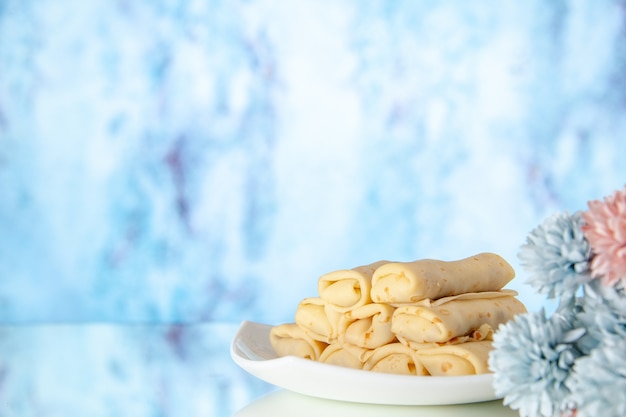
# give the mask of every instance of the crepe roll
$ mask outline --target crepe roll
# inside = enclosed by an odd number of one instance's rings
[[[320,297],[327,302],[335,305],[339,311],[347,311],[361,306],[370,303],[371,282],[374,271],[380,266],[389,262],[387,261],[379,261],[368,265],[361,266],[351,269],[339,270],[322,275],[318,280],[318,292]]]
[[[321,354],[318,361],[323,363],[358,369],[362,369],[362,365],[368,356],[369,350],[341,343],[334,343],[327,346]]]
[[[303,329],[294,323],[285,323],[271,328],[270,333],[270,342],[276,353],[279,357],[288,356],[294,356],[312,360],[318,360],[323,350],[326,348],[327,344],[313,339],[306,334]]]
[[[399,306],[395,311],[392,318],[392,331],[398,336],[417,343],[444,343],[454,338],[466,335],[486,324],[495,329],[500,324],[506,322],[518,314],[526,312],[525,306],[511,294],[517,294],[513,291],[503,291],[501,292],[475,293],[454,297],[449,300],[443,299],[433,303],[425,302],[421,304]]]
[[[340,332],[339,323],[342,314],[335,309],[324,300],[318,297],[310,297],[302,300],[297,307],[295,314],[295,321],[311,338],[329,344],[336,342]]]
[[[446,345],[430,349],[418,350],[416,353],[417,358],[431,376],[449,376],[472,375],[489,373],[488,362],[489,354],[492,349],[492,341],[481,341],[479,342],[471,342],[459,344]]]
[[[372,349],[394,341],[395,336],[391,329],[391,319],[395,308],[386,304],[380,304],[370,303],[347,312],[342,315],[340,328],[346,328],[339,336],[340,341],[363,348]]]
[[[384,345],[374,350],[363,365],[363,369],[368,371],[389,373],[398,374],[423,376],[428,374],[425,368],[421,363],[418,358],[415,351],[400,343],[398,342]]]
[[[377,268],[372,277],[371,298],[373,302],[393,303],[410,303],[426,299],[434,299],[471,292],[498,291],[514,278],[515,273],[510,264],[497,254],[489,253],[481,253],[474,256],[454,261],[446,261],[430,259],[424,259],[411,262],[389,262]]]
[[[478,329],[474,330],[467,335],[455,337],[443,343],[430,342],[426,343],[419,343],[405,338],[401,336],[396,336],[399,342],[414,350],[420,350],[437,347],[448,344],[458,344],[470,342],[485,341],[492,341],[494,330],[489,324],[483,324]]]

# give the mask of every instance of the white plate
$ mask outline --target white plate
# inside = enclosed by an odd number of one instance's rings
[[[469,376],[446,376],[442,377],[397,375],[384,373],[365,371],[326,364],[295,357],[277,357],[269,341],[269,332],[273,325],[243,321],[231,345],[231,357],[238,365],[251,374],[267,382],[294,392],[321,398],[361,403],[399,405],[437,405],[470,403],[488,401],[498,399],[493,388],[493,374],[488,374]]]

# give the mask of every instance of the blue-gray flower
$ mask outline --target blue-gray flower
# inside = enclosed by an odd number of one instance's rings
[[[624,289],[621,285],[611,286],[603,285],[600,280],[593,280],[585,286],[584,297],[580,297],[580,304],[581,310],[576,317],[579,326],[587,329],[587,334],[580,340],[578,347],[587,355],[591,350],[602,344],[611,340],[619,340],[626,339],[626,295]]]
[[[529,274],[528,283],[540,292],[547,294],[548,298],[554,298],[558,296],[568,299],[574,297],[581,285],[590,280],[589,263],[590,265],[591,251],[590,246],[581,229],[583,222],[580,212],[570,215],[566,212],[561,212],[553,215],[545,220],[543,224],[532,230],[527,237],[527,242],[521,246],[519,256],[522,265]]]
[[[504,404],[519,411],[521,416],[538,416],[549,417],[558,416],[569,408],[569,390],[565,384],[575,360],[581,355],[575,344],[585,330],[573,328],[571,321],[555,313],[548,320],[542,311],[523,314],[505,324],[500,326],[494,335],[493,350],[490,355],[489,364],[494,374],[494,387],[497,394],[504,396]]]
[[[571,397],[577,404],[577,417],[621,417],[626,416],[626,339],[612,340],[593,350],[590,355],[582,357],[577,360],[571,377],[566,383],[571,391]]]

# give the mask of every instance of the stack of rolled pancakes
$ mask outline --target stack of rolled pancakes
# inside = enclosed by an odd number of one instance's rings
[[[488,373],[488,356],[492,346],[492,335],[497,326],[526,311],[525,306],[516,298],[517,292],[502,288],[516,276],[513,269],[501,256],[491,253],[483,253],[456,261],[425,259],[409,262],[394,262],[382,261],[348,270],[339,270],[321,276],[318,281],[318,297],[304,298],[295,311],[295,322],[274,326],[270,332],[270,341],[278,356],[292,355],[331,364],[366,370],[399,374],[444,376]]]

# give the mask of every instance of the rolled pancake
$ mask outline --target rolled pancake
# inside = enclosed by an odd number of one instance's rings
[[[362,369],[363,362],[368,356],[371,351],[358,347],[340,343],[334,343],[327,346],[321,354],[318,361],[329,364],[347,367],[355,369]]]
[[[350,269],[334,271],[323,275],[318,279],[318,293],[320,297],[327,302],[335,305],[338,311],[347,311],[361,306],[370,303],[371,280],[374,272],[378,267],[388,263],[388,261],[379,261],[371,264]]]
[[[374,349],[378,347],[391,342],[395,340],[395,335],[391,330],[391,320],[395,308],[387,304],[380,304],[370,303],[344,313],[340,321],[339,329],[346,329],[338,335],[341,342],[369,349]]]
[[[339,323],[342,314],[335,309],[325,301],[318,297],[310,297],[302,300],[297,307],[295,314],[295,321],[311,338],[329,344],[336,342],[340,332]]]
[[[467,335],[455,337],[446,342],[440,343],[433,342],[425,343],[419,343],[405,338],[401,336],[397,336],[398,341],[408,347],[415,350],[420,350],[437,347],[449,344],[458,344],[470,342],[485,341],[492,341],[494,329],[489,324],[483,324],[477,329],[472,331]]]
[[[270,333],[270,342],[276,353],[279,357],[288,356],[296,356],[306,359],[317,360],[328,344],[313,339],[306,334],[303,329],[294,323],[285,323],[271,328]]]
[[[482,374],[489,373],[488,364],[489,354],[492,349],[492,341],[481,341],[479,342],[471,342],[459,344],[446,345],[430,349],[418,350],[416,353],[417,358],[426,369],[429,374],[433,376],[453,376]]]
[[[499,292],[471,293],[433,301],[424,300],[420,303],[398,307],[393,314],[391,329],[398,336],[413,342],[422,343],[444,343],[456,337],[464,336],[486,324],[495,329],[502,323],[506,322],[518,314],[526,312],[525,306],[514,296],[516,292],[508,290],[498,291]]]
[[[382,265],[374,272],[371,283],[371,298],[374,302],[391,303],[409,303],[427,299],[434,299],[466,293],[489,291],[498,291],[514,278],[515,273],[510,264],[497,254],[489,253],[481,253],[474,256],[454,261],[446,261],[426,259],[409,262],[392,262]]]
[[[428,375],[426,370],[417,357],[415,351],[400,343],[397,342],[384,345],[374,350],[370,355],[363,365],[364,370],[397,374],[414,375]]]

